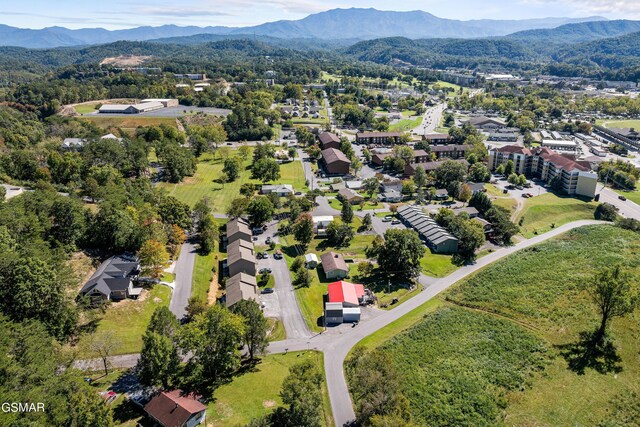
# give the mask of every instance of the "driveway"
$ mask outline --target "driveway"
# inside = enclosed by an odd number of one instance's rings
[[[269,258],[258,260],[258,268],[271,268],[275,284],[274,288],[279,308],[279,316],[285,328],[287,339],[304,339],[311,336],[311,334],[299,307],[292,283],[291,276],[286,260],[282,259],[278,260],[269,255]],[[273,299],[269,294],[263,295],[271,300]]]
[[[340,211],[333,208],[329,203],[329,199],[325,196],[321,196],[316,198],[316,206],[312,212],[312,215],[317,216],[338,216],[342,213]]]
[[[175,285],[169,307],[172,313],[174,313],[178,319],[182,319],[186,313],[186,308],[191,294],[193,275],[196,253],[196,244],[188,241],[183,244],[174,270],[175,276]]]

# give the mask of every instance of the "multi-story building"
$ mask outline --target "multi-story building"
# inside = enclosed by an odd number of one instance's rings
[[[597,181],[597,174],[592,171],[589,162],[578,162],[544,147],[531,149],[512,145],[489,150],[489,169],[494,170],[501,164],[506,164],[510,159],[514,164],[515,173],[537,178],[549,183],[557,177],[561,185],[562,191],[570,195],[579,195],[592,198],[595,196]]]

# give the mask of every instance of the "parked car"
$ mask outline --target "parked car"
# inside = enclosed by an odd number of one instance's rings
[[[270,268],[263,268],[259,270],[259,274],[262,274],[266,273],[270,274],[272,273],[272,269]]]
[[[531,197],[526,193],[523,193],[522,196],[523,198],[527,198]]]
[[[280,249],[278,249],[274,254],[274,259],[281,260],[279,259],[283,259],[283,255]]]
[[[261,293],[264,294],[270,294],[274,292],[274,289],[272,288],[267,288],[263,289]]]
[[[268,252],[264,251],[262,254],[262,258],[264,259],[268,259],[269,257],[269,256]]]
[[[625,196],[621,195],[618,196],[619,200],[624,201],[628,200],[627,199]]]
[[[392,220],[391,224],[393,225],[397,225],[401,223],[400,220],[395,219],[393,220]]]
[[[267,245],[271,243],[272,239],[269,237],[268,236],[265,242]]]
[[[256,255],[257,260],[258,259],[262,259],[263,258],[263,254],[260,252],[259,251]]]
[[[522,185],[518,185],[517,184],[516,189],[521,190],[525,189],[524,188]]]
[[[382,221],[385,222],[391,222],[393,219],[393,217],[391,216],[385,216]]]

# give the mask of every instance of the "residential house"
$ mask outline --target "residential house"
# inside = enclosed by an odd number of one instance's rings
[[[250,241],[242,240],[237,240],[227,246],[227,254],[226,267],[228,268],[229,276],[233,276],[239,273],[243,273],[254,276],[256,275],[256,258],[253,249],[253,245]]]
[[[314,231],[317,235],[322,236],[326,235],[326,227],[334,221],[334,217],[329,215],[327,216],[313,216],[312,218]]]
[[[137,298],[143,289],[139,287],[134,287],[134,283],[140,272],[140,265],[139,260],[135,257],[123,255],[111,257],[102,263],[91,277],[85,284],[80,291],[80,295],[84,297],[88,297],[93,300],[113,301],[117,301],[129,298]]]
[[[391,156],[391,152],[387,152],[383,153],[376,153],[372,154],[371,159],[371,163],[377,166],[382,166],[384,165],[384,161],[387,157]]]
[[[346,188],[345,188],[338,191],[338,198],[347,202],[353,205],[358,204],[363,201],[364,201],[364,197],[363,197],[356,192],[350,189]]]
[[[437,224],[435,220],[423,212],[420,208],[413,206],[405,205],[398,209],[397,213],[406,226],[414,229],[426,243],[431,250],[436,253],[442,253],[449,254],[458,252],[458,239],[454,237],[445,229]]]
[[[322,150],[322,161],[328,174],[335,175],[345,175],[349,174],[351,162],[344,153],[334,148],[330,148],[328,149]]]
[[[194,397],[186,395],[180,390],[174,390],[172,391],[164,391],[152,398],[150,402],[145,405],[144,409],[148,416],[156,423],[164,427],[192,427],[204,423],[207,407]]]
[[[448,144],[450,141],[450,136],[449,134],[441,133],[431,133],[429,134],[425,134],[423,138],[423,140],[427,141],[430,144]]]
[[[465,158],[467,153],[473,148],[469,145],[461,145],[451,144],[449,145],[435,145],[430,147],[430,151],[435,154],[435,155],[438,160],[443,159],[454,159]],[[422,162],[427,162],[431,159],[429,157]],[[415,163],[421,163],[420,161]]]
[[[427,162],[431,160],[431,154],[428,152],[424,150],[414,150],[414,157],[413,162],[416,163],[422,163]]]
[[[380,199],[385,202],[390,203],[397,203],[402,201],[403,199],[403,194],[399,191],[392,189],[387,190],[389,191],[385,191],[380,194]]]
[[[62,148],[67,150],[71,150],[73,149],[78,150],[82,149],[84,145],[87,141],[87,139],[81,138],[65,138],[62,144]]]
[[[230,277],[226,280],[225,291],[226,289],[225,298],[225,303],[228,308],[232,307],[233,305],[242,300],[257,300],[258,294],[258,285],[255,276],[254,276],[241,272]]]
[[[274,193],[281,197],[286,197],[294,194],[294,190],[292,185],[288,184],[278,184],[274,185],[262,185],[260,192],[262,194],[269,194]]]
[[[403,135],[399,132],[360,132],[356,134],[356,144],[373,145],[399,144],[401,135]]]
[[[227,223],[226,228],[227,233],[226,235],[228,244],[238,240],[252,241],[252,233],[248,222],[242,218],[237,218],[232,220]]]
[[[342,254],[337,253],[333,252],[327,252],[321,256],[321,264],[324,272],[327,279],[341,279],[347,277],[349,273],[349,269],[346,263]]]

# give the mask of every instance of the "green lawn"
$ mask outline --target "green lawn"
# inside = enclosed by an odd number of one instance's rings
[[[356,204],[357,205],[352,205],[353,211],[368,210],[383,209],[384,205],[379,202],[374,204],[367,200],[366,199],[362,209],[361,210],[360,205]],[[340,211],[342,208],[342,202],[339,200],[334,198],[329,200],[330,206],[335,209]]]
[[[423,273],[429,276],[438,278],[447,276],[459,268],[459,267],[452,263],[452,255],[438,254],[433,253],[427,248],[425,254],[420,262]]]
[[[521,231],[524,236],[529,238],[536,234],[540,234],[550,230],[553,226],[557,227],[572,221],[588,219],[594,219],[593,213],[598,204],[597,202],[588,202],[576,197],[560,196],[550,193],[545,194],[524,200],[525,206],[516,219],[517,224],[524,216],[524,220],[521,227]]]
[[[414,128],[418,126],[422,123],[423,116],[412,117],[414,118],[402,119],[397,122],[389,126],[389,131],[409,131]]]
[[[187,177],[179,184],[161,183],[160,187],[168,190],[170,194],[192,207],[203,197],[208,197],[211,201],[214,211],[224,213],[233,199],[240,197],[240,187],[245,183],[259,184],[259,181],[250,178],[250,159],[243,164],[245,168],[238,179],[232,182],[222,184],[214,181],[218,179],[222,172],[223,162],[221,158],[208,154],[201,157],[197,167],[197,173],[192,177]],[[304,174],[301,162],[295,161],[283,164],[280,169],[281,177],[277,182],[283,184],[292,184],[297,191],[302,191],[306,190]]]
[[[126,354],[139,352],[142,346],[142,338],[152,314],[156,307],[163,306],[168,306],[171,298],[171,289],[164,285],[155,285],[151,291],[144,291],[139,300],[130,299],[112,303],[106,310],[105,314],[100,316],[97,322],[96,335],[110,331],[118,343],[113,354]],[[98,357],[89,351],[91,337],[88,333],[81,336],[78,346],[82,357]]]
[[[218,252],[214,251],[207,255],[203,255],[199,253],[196,254],[194,266],[191,296],[203,298],[206,302],[210,286],[214,274],[212,270],[213,267],[218,268],[217,262],[221,260],[219,256],[217,261],[216,260]]]
[[[514,199],[510,197],[498,197],[491,200],[493,205],[499,206],[504,208],[511,213],[512,213],[516,210],[517,206],[517,201]]]
[[[74,107],[75,111],[79,114],[87,114],[95,112],[97,108],[96,108],[98,104],[80,104],[82,105],[77,105]]]
[[[265,415],[283,403],[279,395],[284,378],[288,375],[290,367],[306,359],[312,360],[320,369],[324,373],[322,353],[311,351],[263,356],[261,361],[253,370],[237,376],[229,383],[218,388],[213,395],[214,401],[209,404],[207,412],[207,426],[213,427],[245,425],[254,419]],[[324,403],[322,408],[325,418],[323,425],[328,426],[333,426],[332,416],[326,388],[323,386]]]
[[[273,342],[282,340],[286,339],[286,331],[283,324],[281,320],[277,318],[267,318],[268,326],[268,340]]]
[[[361,341],[359,347],[378,348],[389,354],[402,379],[403,391],[409,400],[414,424],[435,426],[456,425],[570,426],[595,426],[613,415],[619,420],[626,416],[627,421],[612,425],[633,425],[640,415],[637,408],[632,408],[633,393],[640,393],[640,366],[637,362],[640,351],[640,307],[630,316],[612,321],[610,333],[620,359],[618,372],[600,373],[588,366],[583,374],[568,368],[567,349],[578,342],[581,332],[594,330],[599,317],[585,289],[591,275],[604,267],[621,263],[634,277],[636,287],[640,276],[640,240],[637,233],[606,225],[577,229],[544,243],[516,253],[481,270],[451,289],[444,295],[449,304],[435,299]]]
[[[596,123],[607,128],[629,128],[640,129],[640,120],[597,120]]]
[[[141,116],[137,115],[123,116],[111,116],[107,117],[102,115],[86,115],[79,118],[83,120],[87,120],[104,129],[119,128],[128,133],[134,136],[137,126],[158,126],[161,124],[165,124],[173,127],[177,127],[175,118],[167,117]]]
[[[619,194],[624,196],[625,197],[629,200],[637,204],[640,204],[640,191],[638,190],[633,191],[613,190],[615,191]]]

